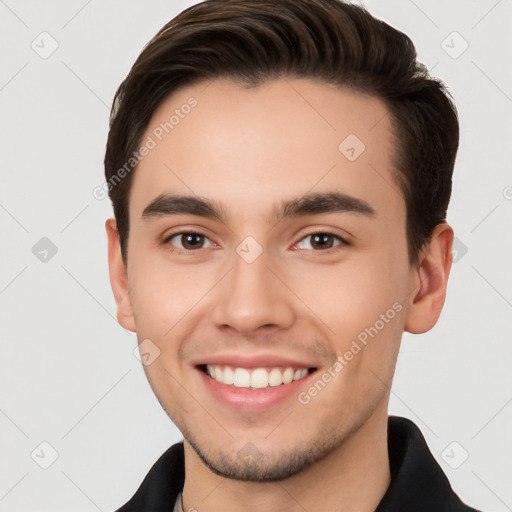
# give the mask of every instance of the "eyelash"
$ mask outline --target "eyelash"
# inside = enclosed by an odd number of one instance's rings
[[[326,235],[331,236],[341,242],[337,245],[328,249],[324,250],[304,249],[316,253],[327,253],[329,254],[341,246],[349,246],[352,244],[338,234],[328,230],[319,230],[303,236],[295,245],[299,244],[303,240],[309,237],[312,237],[316,235]],[[170,252],[174,254],[194,255],[198,253],[201,248],[193,250],[176,248],[170,244],[170,240],[179,235],[199,235],[209,240],[208,236],[198,231],[179,231],[181,232],[172,233],[163,240],[163,244],[170,246]]]
[[[349,246],[351,245],[349,241],[338,234],[332,231],[328,230],[319,230],[307,234],[298,241],[296,245],[306,238],[315,236],[316,235],[325,235],[330,236],[336,239],[340,242],[339,244],[327,249],[323,250],[305,249],[311,251],[315,253],[325,253],[329,254],[334,251],[343,246]]]

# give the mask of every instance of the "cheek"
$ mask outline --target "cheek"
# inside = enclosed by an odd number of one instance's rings
[[[139,335],[153,336],[157,338],[164,337],[173,326],[188,314],[213,285],[209,282],[213,273],[198,272],[194,265],[184,266],[172,266],[162,258],[152,258],[150,254],[137,256],[134,251],[131,268],[128,272],[131,302]]]
[[[309,299],[304,301],[322,322],[326,334],[338,358],[331,370],[319,375],[319,379],[330,379],[326,392],[318,393],[317,408],[327,411],[337,410],[342,406],[348,418],[365,407],[372,409],[390,388],[403,329],[405,308],[402,302],[407,276],[398,264],[382,261],[362,261],[341,267],[336,271],[318,272],[311,276],[315,284],[314,293],[310,293]],[[307,287],[297,293],[301,298],[306,296]]]
[[[401,323],[401,316],[397,314],[397,309],[403,309],[403,302],[407,293],[408,273],[406,267],[392,258],[375,257],[371,255],[358,256],[334,266],[311,265],[307,268],[288,268],[286,281],[301,300],[306,308],[319,320],[328,337],[335,340],[341,350],[347,342],[355,338],[361,332],[378,322],[382,314],[392,318],[393,323]]]

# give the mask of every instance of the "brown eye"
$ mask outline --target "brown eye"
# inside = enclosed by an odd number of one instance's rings
[[[213,246],[212,242],[205,236],[199,233],[189,232],[180,232],[182,233],[177,233],[168,238],[168,241],[172,246],[185,251],[191,251],[204,248]]]
[[[317,233],[313,233],[303,238],[296,246],[300,249],[314,250],[317,251],[327,250],[340,245],[349,245],[344,239],[339,236],[332,233],[326,232],[319,232]],[[309,244],[307,241],[309,238]]]
[[[324,234],[316,234],[311,236],[311,246],[315,249],[322,249],[331,248],[333,245],[333,239],[332,235]]]

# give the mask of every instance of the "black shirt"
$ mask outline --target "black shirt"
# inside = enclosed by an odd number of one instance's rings
[[[419,428],[411,421],[405,418],[394,416],[388,416],[388,448],[391,477],[391,482],[375,512],[479,512],[462,502],[452,489],[447,478],[431,453]],[[182,441],[170,447],[155,463],[130,501],[116,512],[157,512],[172,511],[177,497],[183,488],[185,475],[184,464],[184,449]]]

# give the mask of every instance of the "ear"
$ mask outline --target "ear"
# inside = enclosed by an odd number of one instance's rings
[[[434,327],[438,320],[444,304],[446,294],[447,284],[452,262],[452,247],[454,234],[452,228],[444,222],[437,225],[430,240],[421,251],[419,262],[411,271],[411,293],[408,298],[409,300],[404,330],[416,334],[427,332]]]
[[[135,332],[135,322],[128,290],[127,273],[126,266],[122,258],[119,234],[117,228],[116,222],[114,218],[109,218],[105,224],[108,240],[108,257],[110,281],[117,307],[117,318],[119,323],[126,329]]]

